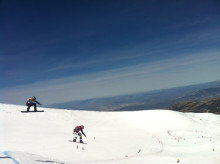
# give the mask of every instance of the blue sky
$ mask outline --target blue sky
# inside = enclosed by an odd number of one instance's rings
[[[220,2],[216,0],[149,0],[145,1],[117,0],[110,1],[104,0],[57,1],[29,0],[25,1],[1,0],[1,12],[0,62],[0,102],[6,103],[23,104],[27,98],[34,95],[45,105],[73,100],[79,100],[98,97],[119,95],[187,85],[220,80]]]

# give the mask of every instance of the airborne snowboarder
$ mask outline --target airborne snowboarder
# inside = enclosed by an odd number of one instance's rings
[[[37,110],[36,103],[40,105],[41,107],[41,104],[37,101],[35,96],[31,97],[33,98],[28,98],[26,103],[27,107],[27,112],[29,112],[30,107],[33,106],[34,106],[34,110],[36,113]]]
[[[73,131],[73,135],[75,136],[73,140],[73,142],[76,142],[78,135],[80,138],[80,143],[83,143],[82,137],[82,133],[86,138],[86,136],[83,131],[84,127],[84,125],[80,125],[82,126],[76,126]]]

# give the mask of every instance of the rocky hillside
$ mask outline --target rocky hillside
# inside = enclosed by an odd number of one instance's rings
[[[206,100],[196,101],[190,101],[180,102],[175,104],[168,108],[170,110],[185,112],[192,112],[201,113],[208,112],[218,114],[220,114],[220,97],[216,98],[214,98]]]

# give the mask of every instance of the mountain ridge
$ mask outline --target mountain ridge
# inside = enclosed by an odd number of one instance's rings
[[[220,114],[220,97],[216,97],[218,98],[213,98],[205,100],[197,101],[191,101],[179,102],[175,104],[168,108],[166,109],[170,110],[182,112],[186,112],[203,113],[211,113]]]
[[[158,90],[147,92],[133,94],[127,95],[110,97],[100,98],[95,98],[86,100],[72,101],[50,105],[47,107],[60,108],[74,110],[80,110],[103,111],[129,111],[136,110],[159,109],[163,109],[173,105],[179,102],[191,100],[199,100],[217,97],[220,95],[220,81],[211,82],[200,84],[181,87],[177,87],[168,89]]]

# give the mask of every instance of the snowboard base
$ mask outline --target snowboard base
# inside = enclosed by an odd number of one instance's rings
[[[39,110],[37,111],[20,111],[23,113],[28,113],[31,112],[29,113],[40,112],[44,112],[44,110]]]
[[[82,144],[86,144],[88,143],[83,143],[76,141],[78,142],[71,141],[73,140],[67,140],[70,142]]]

